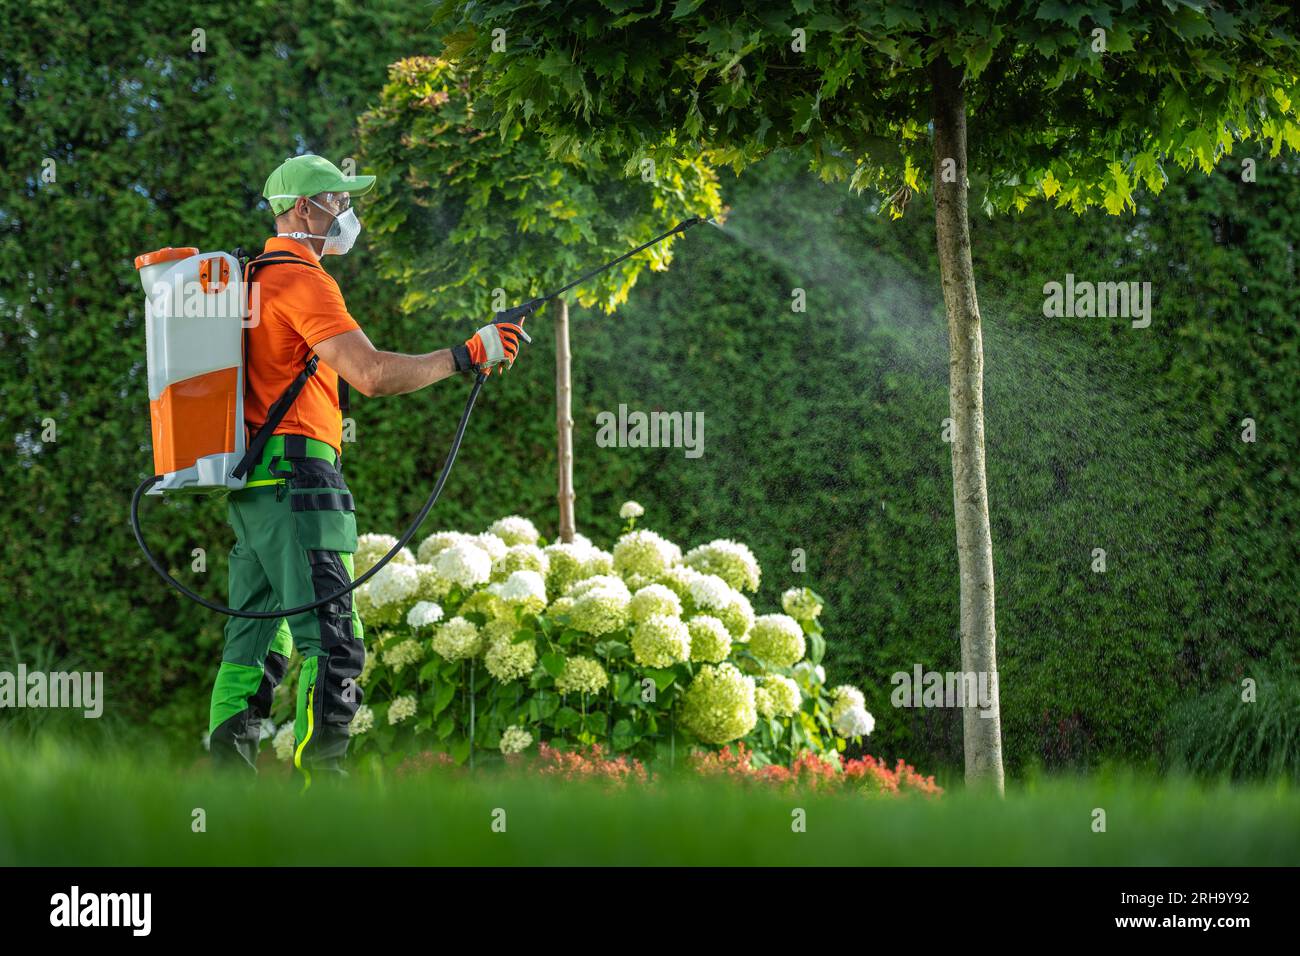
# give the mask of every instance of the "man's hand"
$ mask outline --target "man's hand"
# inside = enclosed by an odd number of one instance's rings
[[[523,329],[524,320],[541,304],[536,299],[525,304],[498,314],[492,323],[481,328],[461,346],[454,347],[452,351],[457,371],[462,371],[504,365],[511,367],[520,350],[519,338],[531,343],[531,338]]]

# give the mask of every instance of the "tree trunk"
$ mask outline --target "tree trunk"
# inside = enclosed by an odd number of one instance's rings
[[[559,478],[558,485],[559,535],[562,542],[572,542],[576,531],[574,512],[575,493],[573,487],[573,481],[571,357],[569,339],[568,303],[561,297],[557,303],[555,323],[556,358],[556,400],[557,404],[558,464]]]
[[[953,438],[951,451],[956,532],[960,581],[960,630],[962,671],[986,675],[991,716],[981,716],[980,708],[968,705],[962,710],[966,784],[1003,791],[999,696],[997,683],[994,575],[985,468],[982,333],[970,250],[966,142],[966,110],[960,72],[949,65],[942,54],[932,68],[934,87],[934,166],[937,249],[949,331],[950,399]]]

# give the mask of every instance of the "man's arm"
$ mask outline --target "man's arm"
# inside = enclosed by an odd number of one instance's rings
[[[411,355],[376,350],[363,331],[359,328],[328,337],[317,343],[314,351],[345,380],[368,397],[413,392],[458,372],[502,370],[513,365],[520,348],[520,340],[531,342],[531,337],[522,329],[525,319],[541,304],[541,300],[534,300],[500,314],[488,325],[481,328],[463,344],[450,349],[419,355]]]
[[[456,371],[451,349],[416,355],[376,350],[362,329],[355,329],[320,341],[314,349],[320,358],[352,386],[368,397],[401,394],[418,390],[450,376]]]

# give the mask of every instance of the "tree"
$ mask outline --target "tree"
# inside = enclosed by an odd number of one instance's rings
[[[1037,197],[1077,211],[1099,204],[1114,214],[1134,209],[1133,191],[1143,186],[1158,194],[1165,181],[1163,162],[1209,171],[1239,142],[1266,140],[1272,152],[1300,146],[1296,115],[1300,17],[1287,5],[1148,0],[990,2],[979,7],[911,0],[678,3],[644,10],[625,2],[525,5],[445,0],[440,15],[461,20],[446,42],[446,53],[481,67],[502,125],[525,121],[542,133],[557,158],[616,156],[656,161],[696,149],[738,170],[776,148],[797,150],[823,178],[882,193],[882,208],[900,217],[913,193],[933,188],[939,264],[949,332],[953,491],[959,574],[962,668],[997,677],[994,578],[984,461],[983,342],[970,248],[968,169],[985,179],[985,212],[1019,211]],[[966,707],[963,719],[967,782],[1002,787],[1000,718],[995,693],[991,720]],[[967,121],[978,127],[968,142]]]
[[[714,215],[721,211],[716,172],[698,157],[674,157],[625,169],[590,158],[584,162],[549,160],[540,139],[516,120],[496,130],[493,116],[485,126],[475,100],[475,72],[439,58],[413,57],[392,64],[380,105],[361,118],[361,129],[366,158],[380,178],[369,218],[382,275],[395,280],[406,290],[401,305],[408,312],[464,321],[472,330],[490,313],[563,286],[586,270],[629,251],[691,215]],[[562,540],[571,541],[575,535],[568,301],[561,296],[555,316],[559,531]],[[644,267],[663,271],[671,261],[673,236],[570,292],[579,304],[612,313],[625,299]]]

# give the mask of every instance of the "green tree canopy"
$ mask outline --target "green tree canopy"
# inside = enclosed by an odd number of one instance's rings
[[[1133,192],[1141,184],[1159,193],[1166,161],[1207,171],[1239,141],[1263,138],[1273,156],[1285,145],[1300,149],[1298,70],[1300,18],[1291,4],[1154,0],[997,0],[972,6],[909,0],[723,0],[681,0],[670,6],[608,0],[561,4],[470,3],[446,0],[442,12],[465,23],[447,37],[447,52],[482,64],[503,125],[527,117],[547,132],[554,156],[664,156],[706,143],[715,162],[741,167],[777,147],[798,147],[824,178],[877,189],[900,211],[909,192],[924,188],[929,178],[930,66],[939,58],[963,69],[962,86],[972,124],[969,167],[987,175],[986,211],[1020,208],[1038,196],[1078,211],[1099,204],[1114,213],[1134,209]]]
[[[419,56],[393,63],[379,105],[361,118],[361,134],[367,162],[380,177],[367,219],[382,274],[403,285],[403,309],[480,322],[490,313],[562,286],[585,270],[625,253],[691,215],[716,215],[721,208],[716,172],[698,156],[667,157],[662,163],[628,168],[594,160],[557,162],[548,158],[542,142],[517,119],[500,124],[477,108],[477,72],[440,58]],[[671,237],[574,290],[578,303],[611,312],[624,301],[643,268],[667,269],[676,237]]]

